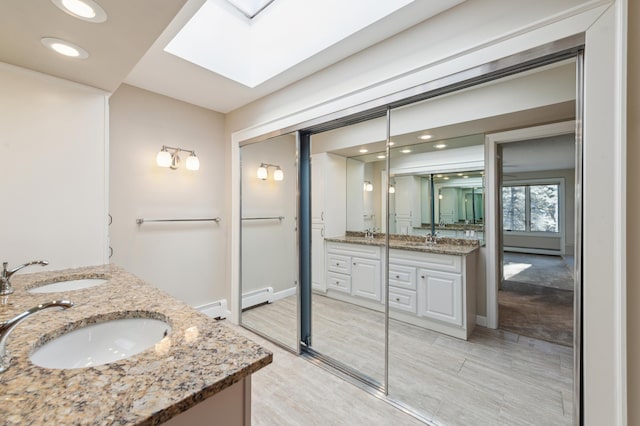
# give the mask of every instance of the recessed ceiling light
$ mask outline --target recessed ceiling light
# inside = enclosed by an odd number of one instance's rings
[[[377,158],[380,159],[384,159],[387,157],[384,155],[378,155]]]
[[[74,44],[64,40],[49,37],[41,38],[41,43],[46,47],[62,55],[69,57],[81,59],[86,59],[89,55],[87,51],[80,47]]]
[[[442,149],[446,147],[448,145],[441,143],[436,145],[435,144],[435,148],[440,149]]]
[[[389,146],[394,146],[395,144],[395,142],[394,141],[390,141],[389,144]]]
[[[432,138],[432,135],[428,134],[425,134],[418,137],[418,138],[422,140],[428,140]]]
[[[101,23],[106,21],[107,15],[103,8],[94,1],[92,0],[51,0],[53,4],[66,13],[76,18],[95,23]]]
[[[449,177],[445,176],[444,178],[443,176],[443,180],[449,180]]]
[[[368,152],[368,149],[364,148],[362,148],[358,151],[361,153],[363,153],[363,154]]]
[[[444,176],[442,174],[438,174],[437,176],[436,174],[436,177],[441,178]]]
[[[463,176],[463,173],[458,173],[457,176]]]
[[[401,152],[402,153],[404,154],[411,153],[411,149],[402,149]]]
[[[466,179],[470,177],[468,175],[464,175],[463,178]]]

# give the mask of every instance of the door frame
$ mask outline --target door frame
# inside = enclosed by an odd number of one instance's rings
[[[501,279],[501,261],[502,256],[500,201],[501,170],[499,154],[499,149],[502,144],[567,134],[576,132],[576,120],[562,122],[502,132],[485,135],[485,163],[486,195],[485,216],[486,222],[485,226],[486,256],[487,261],[486,272],[487,310],[486,319],[488,328],[496,329],[498,325],[498,291]]]

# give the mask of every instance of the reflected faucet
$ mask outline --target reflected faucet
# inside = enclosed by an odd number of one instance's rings
[[[38,265],[45,266],[50,263],[44,260],[40,260],[38,261],[34,261],[21,265],[10,270],[7,269],[8,265],[8,262],[3,262],[3,269],[0,276],[0,295],[6,295],[11,294],[15,291],[10,282],[10,279],[14,273],[28,266],[33,265]]]
[[[6,350],[6,341],[9,335],[18,324],[31,315],[37,312],[50,308],[58,307],[63,309],[67,309],[75,305],[72,302],[64,300],[56,300],[40,304],[22,313],[11,319],[0,324],[0,374],[9,368],[10,362],[10,357]]]
[[[437,231],[433,233],[434,234],[429,233],[426,235],[425,242],[427,244],[436,244],[438,238],[439,232]]]

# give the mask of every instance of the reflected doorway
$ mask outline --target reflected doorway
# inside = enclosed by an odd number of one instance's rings
[[[542,138],[507,143],[502,146],[501,222],[502,226],[502,277],[498,294],[499,328],[519,335],[569,347],[573,347],[573,320],[574,282],[573,267],[575,215],[575,133],[570,133]]]

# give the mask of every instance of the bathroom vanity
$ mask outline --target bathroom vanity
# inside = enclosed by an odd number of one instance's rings
[[[399,236],[390,240],[389,249],[389,297],[390,317],[402,321],[466,340],[471,334],[475,325],[476,311],[476,259],[479,246],[477,240],[460,240],[444,238],[434,244],[427,244],[423,238]],[[349,236],[334,238],[325,238],[326,250],[326,296],[380,311],[384,310],[386,294],[383,279],[386,252],[383,238],[369,238]]]
[[[164,423],[172,425],[227,424],[250,424],[251,374],[270,363],[273,359],[270,352],[243,336],[223,321],[217,321],[202,314],[114,265],[107,265],[69,270],[19,275],[12,280],[16,291],[0,305],[0,320],[5,321],[36,305],[52,299],[68,299],[76,305],[63,311],[49,310],[32,315],[14,329],[7,342],[7,349],[12,357],[10,367],[0,375],[3,402],[0,409],[3,425],[45,424],[155,424]],[[165,321],[170,327],[155,345],[137,354],[111,363],[81,368],[44,368],[33,364],[29,357],[37,348],[74,329],[121,318],[153,318]],[[107,281],[91,288],[45,294],[32,293],[28,290],[50,282],[99,277]]]

